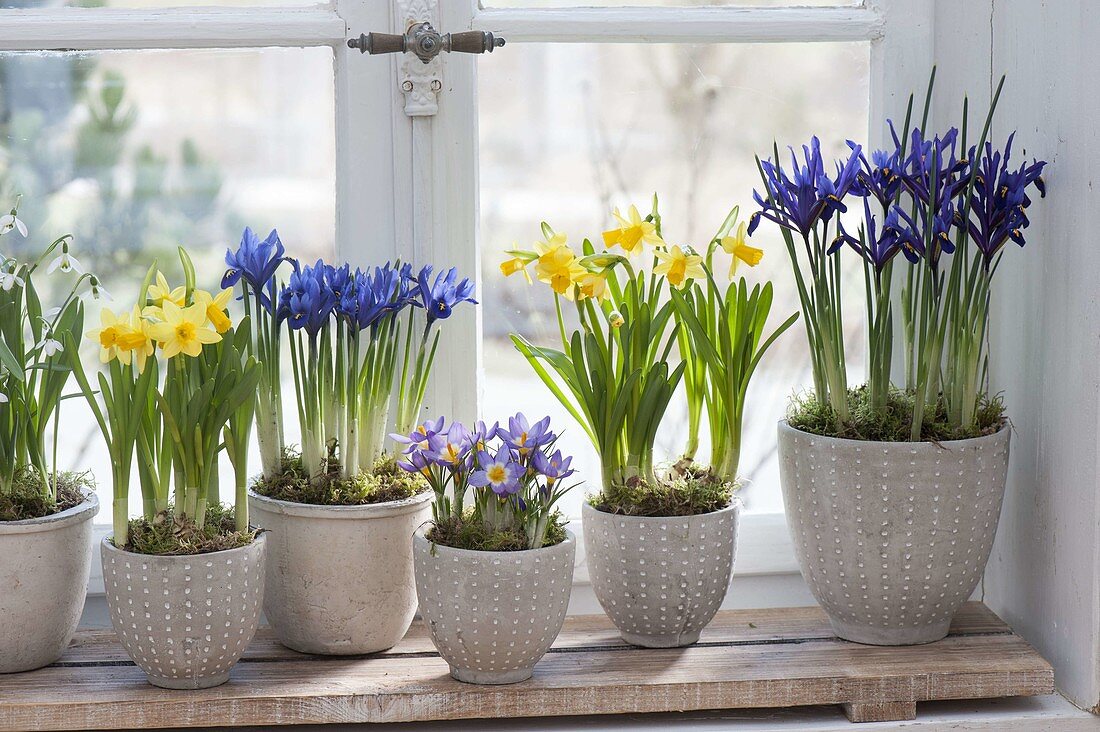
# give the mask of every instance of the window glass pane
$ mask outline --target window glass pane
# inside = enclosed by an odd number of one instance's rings
[[[559,346],[552,295],[546,285],[527,286],[519,276],[504,279],[498,268],[505,250],[538,240],[540,220],[569,235],[573,245],[608,228],[610,208],[635,203],[644,208],[658,191],[667,240],[703,248],[732,206],[739,203],[743,218],[753,211],[752,190],[760,185],[753,155],[769,156],[773,143],[800,145],[817,134],[829,155],[846,150],[845,140],[867,138],[869,45],[865,43],[829,44],[629,45],[520,44],[508,51],[508,62],[480,65],[480,193],[486,380],[483,414],[493,420],[521,408],[529,414],[552,414],[557,428],[566,430],[561,446],[576,455],[587,485],[566,499],[566,511],[578,516],[583,490],[598,490],[598,461],[582,433],[511,345],[507,333],[517,331],[542,344]],[[799,323],[771,349],[750,386],[740,471],[746,482],[741,494],[751,512],[782,512],[775,447],[775,423],[784,415],[791,393],[812,383],[804,331]],[[752,241],[767,252],[759,267],[741,270],[751,282],[773,279],[776,294],[771,324],[776,326],[799,306],[783,240],[773,226],[762,226]],[[673,461],[683,447],[687,416],[679,395],[658,436],[658,460]],[[862,373],[863,336],[858,317],[851,317],[848,341],[851,380],[858,384]],[[710,455],[707,435],[698,457]],[[849,285],[862,286],[859,277],[849,276]]]
[[[115,300],[108,308],[130,307],[147,268],[155,258],[174,284],[182,280],[175,247],[184,244],[194,260],[203,287],[214,288],[220,283],[225,248],[236,245],[246,224],[265,234],[276,225],[290,253],[308,260],[333,254],[335,210],[333,66],[330,48],[229,51],[153,51],[82,54],[0,53],[0,208],[21,194],[20,215],[32,229],[28,240],[4,236],[4,253],[21,258],[36,255],[56,235],[74,233],[73,252],[86,269],[98,273]],[[64,435],[58,454],[61,469],[91,470],[100,481],[100,499],[110,499],[110,462],[93,419],[81,399],[63,402]],[[56,273],[47,278],[46,303],[67,292],[75,276]],[[100,302],[88,302],[87,321],[98,322]],[[87,344],[86,364],[97,362],[92,344]],[[110,522],[110,511],[103,511],[100,520]]]

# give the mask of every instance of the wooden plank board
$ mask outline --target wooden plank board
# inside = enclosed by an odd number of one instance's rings
[[[960,613],[947,640],[925,646],[890,648],[854,645],[834,638],[818,608],[722,612],[696,645],[685,649],[641,650],[624,644],[603,616],[570,617],[554,649],[539,664],[531,681],[504,687],[471,686],[454,681],[419,623],[402,643],[385,653],[357,659],[307,656],[284,649],[266,631],[257,638],[227,684],[210,690],[183,692],[152,688],[116,645],[110,631],[83,632],[58,664],[35,672],[0,677],[0,730],[119,729],[123,727],[275,725],[303,723],[388,722],[531,716],[628,713],[842,704],[854,722],[911,715],[918,701],[1044,694],[1053,692],[1053,671],[1048,663],[983,605],[971,603]]]

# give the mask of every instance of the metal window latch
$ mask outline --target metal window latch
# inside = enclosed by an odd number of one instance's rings
[[[428,22],[411,24],[404,35],[377,33],[362,34],[357,38],[348,39],[347,43],[350,48],[359,49],[361,53],[379,54],[394,53],[412,53],[426,65],[442,51],[476,54],[491,52],[496,48],[504,46],[506,41],[490,32],[475,31],[441,34]]]

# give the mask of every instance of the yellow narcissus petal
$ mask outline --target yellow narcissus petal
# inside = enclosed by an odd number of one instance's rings
[[[654,250],[659,263],[654,269],[654,273],[665,276],[671,285],[681,289],[686,283],[688,279],[701,279],[707,277],[702,265],[702,257],[696,254],[687,254],[679,245],[675,245],[670,248]]]
[[[613,216],[618,224],[618,228],[603,232],[603,240],[607,247],[618,245],[630,255],[642,251],[644,242],[654,246],[661,246],[665,243],[656,232],[656,225],[652,222],[646,221],[639,212],[636,206],[631,205],[626,216],[622,215],[618,209],[613,210]]]
[[[166,278],[159,270],[156,274],[155,283],[151,285],[148,290],[148,298],[152,300],[154,305],[163,307],[166,302],[172,302],[182,307],[185,303],[186,292],[185,288],[181,286],[173,289],[169,285]]]
[[[579,289],[582,298],[591,298],[599,300],[604,300],[610,297],[606,275],[587,272],[580,276],[576,283]]]
[[[738,227],[734,235],[722,238],[720,242],[724,251],[732,256],[729,274],[732,279],[737,268],[739,261],[743,261],[750,266],[756,266],[762,259],[764,252],[760,249],[747,244],[746,225],[743,221]]]
[[[527,283],[531,284],[532,280],[530,275],[526,269],[528,262],[518,257],[513,258],[505,261],[500,264],[500,269],[504,276],[510,276],[518,272],[522,272]]]

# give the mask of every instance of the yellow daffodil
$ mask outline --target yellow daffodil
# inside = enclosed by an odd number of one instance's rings
[[[120,351],[119,358],[124,363],[130,363],[130,354],[132,353],[134,363],[137,367],[139,373],[143,373],[148,359],[155,351],[155,344],[149,333],[150,323],[142,317],[140,308],[136,304],[132,312],[130,321],[133,327],[120,341],[119,345],[120,349],[126,347],[126,351]]]
[[[194,357],[199,356],[204,345],[220,341],[223,337],[207,326],[206,308],[202,302],[185,308],[180,308],[171,300],[165,300],[163,306],[163,322],[151,324],[148,328],[148,333],[161,344],[166,358],[171,358],[181,353]]]
[[[655,250],[655,254],[659,262],[654,269],[655,274],[664,275],[673,287],[682,288],[688,278],[701,279],[707,277],[702,265],[702,257],[693,253],[687,253],[679,245],[675,245],[670,248]]]
[[[207,319],[219,334],[225,334],[232,326],[232,322],[226,312],[228,304],[233,295],[233,288],[228,288],[221,291],[217,296],[213,296],[208,292],[201,290],[195,290],[195,302],[204,306]]]
[[[603,239],[606,247],[618,245],[629,254],[634,254],[643,250],[643,243],[648,243],[654,246],[660,246],[665,243],[657,233],[655,224],[644,219],[640,214],[636,206],[632,205],[628,210],[627,215],[623,216],[617,208],[612,213],[619,226],[614,229],[603,232]]]
[[[536,274],[539,280],[549,285],[557,293],[571,300],[574,296],[574,284],[587,272],[581,265],[574,252],[566,243],[566,234],[555,234],[546,240],[535,244],[535,248],[539,256],[536,266]]]
[[[88,331],[85,335],[90,339],[98,341],[101,347],[100,362],[107,363],[115,359],[128,366],[135,357],[139,370],[143,372],[146,359],[153,351],[153,346],[144,330],[139,308],[135,306],[132,314],[117,315],[107,308],[101,310],[101,328]]]
[[[186,289],[182,286],[173,289],[169,285],[165,276],[158,270],[155,279],[155,283],[151,284],[148,289],[148,296],[155,307],[162,308],[165,302],[172,302],[181,308],[185,305]]]
[[[119,341],[129,327],[128,318],[124,313],[121,318],[110,309],[105,307],[100,310],[101,327],[86,332],[84,337],[98,342],[101,348],[99,360],[103,363],[107,363],[116,358],[119,351]]]
[[[729,275],[732,279],[736,271],[739,261],[743,261],[750,266],[756,266],[761,260],[764,254],[763,250],[747,244],[746,225],[743,221],[737,228],[734,236],[723,237],[720,241],[723,250],[732,257]]]
[[[591,298],[599,300],[604,300],[610,297],[606,274],[587,272],[580,276],[576,283],[582,298]]]
[[[521,271],[528,284],[532,283],[531,277],[526,267],[534,259],[527,259],[518,255],[505,261],[500,264],[500,270],[504,276],[509,276]]]

